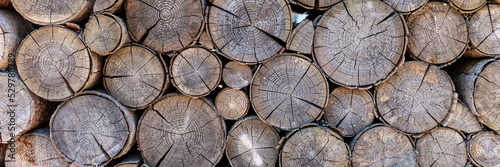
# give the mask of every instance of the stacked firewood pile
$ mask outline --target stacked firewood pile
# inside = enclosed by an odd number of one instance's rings
[[[500,166],[500,59],[500,0],[455,0],[439,1],[417,0],[38,0],[0,0],[0,116],[1,166],[75,166],[284,166]]]

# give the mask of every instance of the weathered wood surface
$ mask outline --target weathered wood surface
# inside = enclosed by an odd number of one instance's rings
[[[204,30],[201,34],[198,40],[198,43],[202,46],[212,51],[216,50],[215,49],[214,43],[213,42],[210,36],[208,35],[207,30]]]
[[[280,167],[287,167],[292,166],[296,167],[305,166],[342,166],[347,167],[350,163],[350,152],[349,147],[343,140],[340,135],[339,135],[332,130],[326,127],[308,127],[310,128],[301,129],[291,135],[286,142],[283,147],[280,154]]]
[[[85,43],[86,43],[90,50],[100,55],[105,56],[113,53],[122,47],[125,43],[130,42],[129,35],[124,20],[119,17],[109,13],[105,13],[101,14],[96,14],[92,16],[87,24],[86,23],[85,29],[82,35]]]
[[[473,133],[481,131],[483,128],[477,117],[472,113],[468,106],[459,100],[458,101],[454,110],[453,107],[448,114],[443,122],[442,121],[443,126],[447,127],[467,133]]]
[[[307,9],[326,10],[333,5],[341,1],[342,0],[290,0],[290,3],[293,4],[298,5],[306,9]]]
[[[339,87],[334,89],[330,95],[329,100],[324,111],[325,113],[325,117],[328,123],[342,131],[346,137],[350,137],[354,136],[362,130],[369,126],[371,124],[375,117],[376,108],[375,104],[374,99],[370,92],[364,90],[350,89],[342,87]]]
[[[403,17],[395,12],[390,6],[383,2],[378,0],[346,0],[334,6],[329,10],[325,14],[318,23],[314,39],[314,56],[315,60],[329,78],[334,82],[343,86],[352,87],[368,88],[385,80],[404,62],[404,56],[407,40],[405,36],[407,30]]]
[[[11,0],[12,4],[16,10],[18,12],[25,18],[33,23],[40,25],[63,24],[69,22],[78,22],[85,21],[89,16],[93,6],[96,0],[59,0],[55,1],[51,0]]]
[[[98,13],[104,12],[115,13],[119,12],[123,7],[125,3],[126,0],[95,0],[95,3],[93,7],[93,12]]]
[[[325,77],[322,74],[318,66],[310,60],[298,54],[282,54],[272,59],[261,65],[254,76],[250,89],[250,97],[253,108],[259,117],[267,123],[280,129],[289,130],[299,127],[304,124],[315,120],[320,117],[328,99],[328,84]]]
[[[409,15],[407,22],[409,30],[409,41],[408,48],[413,58],[432,64],[443,66],[449,65],[454,62],[464,54],[468,46],[468,31],[466,19],[456,10],[446,3],[442,2],[429,2],[421,9]]]
[[[418,153],[418,161],[420,166],[445,166],[452,167],[465,166],[468,160],[466,147],[466,143],[463,136],[458,132],[452,129],[446,128],[439,128],[435,130],[425,134],[417,140],[416,146]]]
[[[203,29],[203,15],[204,9],[202,5],[202,0],[183,1],[169,0],[128,0],[125,7],[126,15],[126,20],[129,30],[132,39],[147,46],[160,53],[167,53],[180,50],[192,44],[193,42],[199,35]]]
[[[449,4],[459,10],[460,12],[465,13],[472,13],[478,10],[482,7],[487,3],[487,0],[448,0]]]
[[[30,33],[33,29],[33,25],[27,21],[22,18],[19,14],[15,12],[10,10],[0,9],[0,71],[7,70],[9,63],[9,54],[13,57],[16,53],[19,45],[26,35]]]
[[[278,133],[270,126],[255,116],[251,116],[242,119],[234,124],[229,133],[227,139],[226,154],[232,167],[238,167],[247,166],[264,167],[274,167],[279,155],[279,149],[276,148],[279,144],[280,139]]]
[[[299,53],[306,54],[312,54],[313,38],[314,38],[315,30],[312,21],[306,19],[306,20],[301,21],[299,25],[297,25],[292,32],[288,42],[287,43],[287,49],[290,50],[295,51]]]
[[[252,64],[261,63],[280,53],[285,49],[287,41],[292,30],[291,10],[287,0],[244,0],[240,1],[228,0],[215,0],[208,14],[208,31],[214,42],[216,47],[222,54],[230,59],[238,61],[247,64]]]
[[[215,99],[215,105],[219,113],[223,119],[228,120],[238,120],[245,116],[247,113],[250,107],[250,101],[248,96],[244,91],[230,88],[226,88],[219,92]]]
[[[489,166],[494,167],[500,166],[500,135],[490,131],[484,131],[473,136],[467,143],[467,147],[469,155],[473,163],[478,166]]]
[[[235,89],[241,89],[247,87],[250,83],[252,79],[253,74],[251,68],[247,65],[239,63],[235,61],[232,61],[225,64],[223,69],[222,78],[224,82],[225,83],[230,87],[234,88]]]
[[[170,78],[164,60],[152,50],[144,46],[135,44],[131,44],[123,47],[113,54],[108,57],[103,69],[103,84],[109,94],[126,107],[135,108],[133,109],[143,108],[149,105],[159,98],[165,91],[168,87]]]
[[[439,125],[448,113],[452,106],[455,88],[448,74],[441,70],[436,66],[418,61],[411,61],[405,63],[398,71],[385,82],[380,84],[376,89],[376,102],[379,114],[384,121],[399,130],[408,133],[416,134],[425,132]]]
[[[179,94],[169,94],[146,110],[139,122],[137,135],[138,147],[146,163],[152,166],[215,166],[222,157],[224,151],[226,130],[224,122],[218,115],[213,107],[206,101]]]
[[[40,28],[28,35],[19,47],[16,62],[20,77],[30,91],[39,96],[50,101],[61,101],[69,98],[80,92],[97,84],[102,74],[102,62],[101,57],[90,53],[90,52],[80,37],[74,32],[62,26],[54,25]]]
[[[412,12],[416,11],[425,5],[428,1],[429,0],[383,0],[387,3],[392,7],[398,12],[405,13],[403,14],[408,14]]]
[[[469,31],[471,50],[469,50],[467,54],[471,57],[494,57],[500,53],[500,44],[498,35],[495,35],[500,33],[500,4],[488,4],[483,7],[472,15],[469,21],[470,22]]]
[[[76,96],[61,103],[52,116],[50,122],[50,135],[52,143],[57,149],[69,162],[74,163],[80,166],[104,166],[112,160],[120,157],[126,154],[135,143],[136,122],[137,122],[136,116],[107,94],[93,91],[84,91]]]

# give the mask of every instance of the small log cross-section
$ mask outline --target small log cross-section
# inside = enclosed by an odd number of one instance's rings
[[[277,160],[278,160],[279,150],[275,148],[279,145],[279,134],[270,126],[266,124],[257,117],[253,116],[242,119],[233,126],[229,132],[227,139],[226,154],[232,167],[238,167],[249,166],[262,167],[274,167]]]
[[[230,87],[234,88],[235,89],[240,89],[246,87],[250,84],[252,77],[253,76],[252,71],[248,65],[242,64],[239,63],[235,61],[232,61],[224,65],[222,77],[223,81]]]
[[[334,89],[330,96],[324,112],[325,112],[325,117],[328,123],[342,131],[346,137],[351,137],[356,135],[356,134],[370,125],[374,119],[376,110],[373,96],[368,91],[364,90],[350,89],[342,87]]]
[[[427,133],[418,139],[416,146],[418,153],[418,162],[420,166],[444,166],[453,167],[464,166],[467,162],[467,157],[466,144],[462,135],[456,131],[448,128],[439,128],[435,130]]]
[[[452,108],[449,113],[446,119],[448,122],[442,124],[447,127],[467,133],[473,133],[478,132],[482,130],[482,125],[479,121],[478,119],[465,104],[458,100],[458,102],[455,109]]]
[[[328,83],[318,67],[308,59],[297,54],[282,54],[268,61],[258,69],[253,79],[250,89],[250,97],[253,108],[259,117],[267,123],[284,130],[289,130],[300,127],[302,125],[313,121],[320,117],[328,99]]]
[[[406,63],[392,76],[385,82],[380,84],[376,89],[376,103],[378,108],[379,114],[384,121],[399,130],[408,133],[416,134],[425,132],[437,126],[446,116],[452,106],[454,93],[455,88],[449,76],[443,71],[436,66],[418,61],[412,61]]]
[[[33,29],[33,25],[27,21],[22,18],[19,14],[15,12],[10,10],[0,9],[0,71],[7,70],[9,63],[9,55],[15,55],[19,45],[26,35],[30,33]]]
[[[38,126],[48,121],[51,113],[50,108],[45,100],[29,92],[22,82],[18,77],[8,77],[13,73],[6,73],[0,72],[0,108],[3,112],[0,112],[0,131],[1,143],[7,143],[11,138],[11,134],[15,135],[17,139],[21,135],[34,129]]]
[[[223,119],[228,120],[238,120],[245,116],[247,113],[250,107],[250,101],[247,94],[244,91],[230,88],[226,88],[219,92],[219,93],[216,97],[215,101],[215,105],[220,114]]]
[[[332,6],[333,5],[341,1],[342,0],[290,0],[291,3],[297,5],[301,6],[306,9],[314,9],[325,10]]]
[[[127,23],[131,37],[135,41],[145,45],[160,53],[168,53],[174,51],[180,50],[185,47],[192,44],[193,42],[199,35],[203,29],[203,12],[202,0],[128,0],[125,7],[126,13]]]
[[[285,49],[286,43],[292,30],[291,11],[288,1],[284,0],[215,0],[209,12],[207,25],[210,35],[214,41],[216,48],[225,56],[233,60],[248,64],[253,64],[260,63],[280,53]]]
[[[429,1],[427,0],[383,0],[387,3],[392,7],[398,12],[400,12],[406,14],[410,13],[419,9],[423,6]],[[465,0],[467,1],[469,0]]]
[[[122,47],[126,43],[130,41],[127,29],[124,21],[120,17],[107,13],[102,14],[97,14],[90,18],[89,22],[87,23],[84,31],[82,35],[85,42],[91,51],[103,56],[111,54]]]
[[[35,94],[45,99],[52,101],[61,101],[73,96],[77,93],[84,89],[89,88],[97,83],[101,75],[102,63],[99,56],[92,55],[81,38],[74,32],[62,26],[54,25],[40,28],[28,35],[19,47],[16,62],[20,77],[26,85],[29,90]]]
[[[134,115],[110,96],[99,92],[87,91],[79,94],[75,97],[67,100],[60,104],[58,108],[52,116],[50,123],[50,136],[53,144],[57,149],[67,160],[80,166],[104,166],[113,159],[118,158],[127,153],[135,142],[136,119]]]
[[[56,0],[58,1],[50,0],[11,0],[12,3],[17,12],[19,12],[23,17],[32,22],[36,24],[42,25],[63,24],[69,22],[79,22],[87,19],[91,11],[94,4],[95,0]]]
[[[146,46],[131,44],[133,45],[127,45],[108,57],[103,69],[103,78],[104,86],[109,94],[126,107],[135,108],[143,108],[152,103],[160,97],[168,86],[169,80],[168,72],[165,64],[161,56],[156,55],[154,51],[145,47]]]
[[[311,54],[312,52],[313,41],[315,30],[313,24],[313,22],[309,20],[304,20],[300,22],[300,23],[292,32],[292,33],[287,44],[287,49],[290,50],[295,51],[299,53],[306,54]]]
[[[96,13],[104,12],[115,13],[119,12],[122,8],[125,3],[126,0],[95,0],[95,3],[93,7],[93,11]]]
[[[171,63],[170,70],[172,78],[172,83],[181,93],[195,97],[198,97],[207,95],[216,88],[219,83],[221,79],[222,73],[222,63],[220,59],[213,53],[204,48],[200,47],[192,47],[184,50],[171,59]]]
[[[475,165],[480,166],[487,166],[496,167],[500,166],[500,135],[490,131],[485,131],[475,135],[468,141],[467,146],[467,150],[472,161]]]
[[[43,129],[38,129],[33,132],[24,135],[15,141],[15,146],[16,154],[14,154],[15,160],[6,155],[6,160],[5,167],[14,167],[37,166],[43,166],[50,167],[48,166],[61,167],[69,167],[70,163],[60,154],[52,144],[49,135],[49,128]]]
[[[406,45],[406,25],[403,18],[400,14],[395,13],[393,9],[385,3],[379,0],[345,0],[329,9],[319,22],[317,28],[314,39],[314,56],[317,63],[323,70],[326,75],[335,83],[348,87],[355,87],[368,88],[375,84],[377,84],[389,77],[403,61]]]
[[[456,10],[446,3],[442,2],[429,2],[420,10],[409,15],[407,22],[409,30],[409,42],[408,47],[413,57],[431,64],[441,65],[444,66],[452,63],[462,56],[468,45],[468,38],[467,23],[464,17]]]
[[[469,32],[472,49],[470,54],[475,57],[479,57],[473,55],[482,55],[482,57],[488,56],[493,57],[500,54],[500,36],[496,34],[500,34],[500,4],[489,4],[482,8],[472,15],[470,19],[470,23]]]
[[[304,166],[345,167],[349,166],[350,151],[348,146],[339,135],[332,130],[326,127],[308,127],[310,128],[301,129],[291,135],[284,145],[280,154],[280,166],[284,167],[293,166]]]
[[[375,124],[361,132],[356,136],[351,144],[352,152],[352,167],[379,166],[398,166],[402,167],[409,166],[417,166],[417,154],[414,150],[413,143],[409,136],[405,135],[393,128],[380,124]]]
[[[463,13],[472,13],[478,10],[482,7],[487,3],[487,0],[448,0],[450,5],[454,7]]]
[[[178,94],[169,94],[146,110],[139,122],[137,136],[138,146],[146,163],[152,166],[214,166],[221,160],[225,147],[225,142],[226,128],[223,120],[218,115],[213,107],[204,100]]]

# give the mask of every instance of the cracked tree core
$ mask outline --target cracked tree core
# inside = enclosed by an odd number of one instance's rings
[[[500,54],[500,5],[496,4],[488,4],[472,15],[470,19],[470,26],[469,30],[471,45],[476,48],[481,52],[488,55],[495,55]]]
[[[466,144],[461,134],[451,129],[447,128],[438,128],[437,130],[430,132],[419,138],[416,146],[418,153],[418,161],[420,166],[464,166],[467,162],[467,157]]]
[[[330,79],[336,83],[350,87],[367,87],[385,80],[399,65],[403,57],[406,45],[405,30],[405,24],[400,14],[395,13],[393,9],[384,2],[377,0],[347,0],[333,6],[323,17],[318,24],[314,40],[314,56],[316,61]]]
[[[292,54],[282,54],[270,60],[261,66],[255,75],[250,89],[250,98],[255,111],[260,118],[270,125],[287,130],[293,129],[310,122],[320,116],[328,98],[328,86],[326,80],[317,66],[305,58]]]
[[[76,33],[61,26],[48,26],[37,30],[28,35],[19,48],[16,60],[16,64],[18,68],[19,75],[29,90],[35,94],[45,99],[53,101],[60,101],[70,97],[81,90],[88,80],[90,75],[91,61],[90,53],[84,44],[82,40],[78,37]]]
[[[500,136],[492,131],[486,131],[478,134],[474,135],[467,145],[470,156],[475,164],[478,166],[500,166]]]
[[[385,0],[383,1],[389,4],[389,5],[397,11],[399,12],[406,13],[412,12],[416,10],[421,8],[423,6],[429,1],[427,0]],[[470,0],[465,0],[468,1]]]
[[[90,50],[100,55],[108,55],[114,52],[119,49],[125,42],[128,38],[128,33],[124,21],[120,18],[116,16],[109,14],[98,14],[93,16],[86,25],[85,31],[82,35],[83,38]]]
[[[208,21],[208,30],[216,46],[224,55],[233,60],[249,64],[254,64],[262,62],[283,51],[292,29],[291,18],[291,10],[288,3],[284,0],[258,0],[254,1],[246,0],[239,1],[231,0],[215,0],[210,10]]]
[[[28,20],[37,24],[44,25],[61,24],[74,19],[83,13],[90,9],[88,5],[91,3],[87,0],[11,0],[12,4],[19,13]]]
[[[186,95],[168,95],[163,99],[156,103],[146,111],[139,122],[137,139],[139,148],[145,161],[150,165],[155,166],[215,166],[222,157],[225,144],[225,128],[223,120],[219,117],[214,108],[204,101],[187,96]]]
[[[392,76],[385,82],[380,84],[377,88],[376,93],[376,102],[380,115],[385,122],[404,132],[411,133],[420,133],[428,131],[438,125],[446,116],[452,104],[454,87],[452,82],[448,75],[437,67],[423,62],[412,61],[406,63]]]
[[[499,73],[500,67],[500,62],[497,60],[494,61],[492,62],[484,67],[483,71],[479,74],[475,80],[473,95],[473,104],[470,105],[475,107],[474,111],[478,114],[478,117],[482,120],[483,124],[496,131],[500,131],[500,112],[498,102],[498,98],[500,94],[500,77]]]

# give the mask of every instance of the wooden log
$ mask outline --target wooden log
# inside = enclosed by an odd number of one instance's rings
[[[250,107],[250,101],[248,96],[244,91],[230,88],[226,88],[219,92],[215,99],[215,105],[220,114],[223,119],[228,120],[238,120],[245,116],[247,113]]]
[[[467,148],[469,156],[475,166],[489,166],[494,167],[500,166],[500,135],[490,131],[484,131],[473,136],[467,143]]]
[[[279,149],[275,149],[279,144],[280,139],[278,133],[271,127],[255,116],[251,116],[240,120],[235,123],[229,132],[227,139],[226,154],[232,167],[252,166],[261,167],[273,167],[278,159],[279,153]]]
[[[418,157],[417,159],[420,166],[448,166],[450,167],[465,166],[467,162],[467,155],[466,144],[463,135],[456,131],[452,129],[446,128],[439,128],[435,130],[425,134],[417,140],[416,146],[418,153]]]
[[[424,6],[428,1],[429,0],[403,0],[405,1],[397,0],[385,0],[383,1],[387,3],[398,12],[405,14],[410,14],[410,13],[418,10]]]
[[[104,166],[112,160],[120,157],[126,154],[135,143],[136,120],[135,115],[120,104],[110,96],[106,94],[94,91],[84,91],[76,96],[61,103],[52,116],[50,122],[50,135],[52,143],[57,149],[69,162],[74,163],[80,166]]]
[[[46,166],[69,167],[70,164],[56,149],[52,144],[49,135],[49,128],[44,128],[42,129],[38,129],[30,133],[24,135],[15,141],[16,154],[12,157],[7,156],[5,166],[8,167],[13,167],[36,166]]]
[[[458,101],[458,102],[454,110],[453,107],[448,114],[443,122],[442,121],[443,126],[447,127],[467,133],[475,133],[480,131],[483,129],[481,124],[478,119],[471,111],[468,106],[459,100]]]
[[[445,2],[429,2],[421,9],[409,15],[407,22],[409,29],[409,41],[408,48],[413,58],[440,66],[445,66],[454,62],[464,54],[468,46],[468,38],[467,23],[464,17],[460,13]]]
[[[375,124],[361,132],[356,136],[351,144],[352,151],[352,155],[351,159],[353,167],[368,166],[417,166],[417,153],[414,149],[413,143],[410,137],[397,131],[398,130],[382,124]]]
[[[475,12],[484,6],[487,2],[487,0],[448,0],[449,4],[458,10],[462,13],[471,13]]]
[[[198,43],[202,46],[212,51],[215,51],[216,50],[212,40],[210,36],[208,34],[206,29],[205,31],[203,31],[198,40]]]
[[[308,123],[315,120],[320,117],[328,99],[328,84],[326,79],[322,74],[318,66],[309,59],[297,54],[283,54],[271,59],[259,67],[253,79],[250,89],[250,97],[253,108],[259,117],[266,123],[284,130],[289,130],[297,128],[304,124]]]
[[[498,86],[500,82],[500,76],[497,71],[500,70],[500,61],[492,59],[480,59],[478,60],[472,60],[464,62],[457,66],[453,73],[451,74],[455,83],[459,97],[463,102],[469,106],[473,114],[476,115],[481,123],[495,131],[500,132],[500,106],[496,105],[499,103],[500,99],[496,98],[500,92],[500,88]]]
[[[406,63],[391,77],[385,82],[380,84],[376,89],[376,102],[379,114],[384,121],[399,130],[408,133],[416,134],[428,131],[440,124],[452,107],[455,88],[449,76],[443,71],[436,66],[418,61],[412,61]]]
[[[349,146],[343,141],[342,137],[329,128],[318,126],[316,127],[310,127],[294,131],[286,137],[288,138],[280,153],[280,167],[295,166],[349,166],[350,162],[350,153]]]
[[[346,137],[352,137],[370,125],[374,119],[376,110],[374,99],[370,92],[363,90],[350,89],[342,87],[339,87],[334,89],[330,95],[329,100],[324,111],[326,120],[328,123],[342,131]]]
[[[210,35],[214,41],[215,46],[223,55],[232,60],[235,60],[247,64],[254,64],[263,62],[272,57],[280,53],[285,49],[287,41],[292,30],[291,9],[287,0],[244,0],[240,1],[228,0],[215,0],[208,14],[208,23],[207,28]]]
[[[171,59],[171,63],[170,70],[172,78],[172,83],[181,93],[195,97],[199,97],[208,95],[212,91],[217,87],[221,79],[222,73],[222,64],[220,59],[213,53],[204,48],[200,47],[192,47],[184,50]]]
[[[92,16],[87,24],[86,23],[85,29],[82,35],[85,43],[86,43],[90,50],[102,56],[105,56],[113,53],[122,47],[126,43],[130,42],[130,40],[125,22],[119,17],[109,13],[105,13],[101,14],[96,14]]]
[[[488,4],[476,12],[472,15],[469,21],[470,22],[469,31],[471,49],[467,51],[466,55],[469,57],[494,57],[500,53],[500,43],[498,37],[494,34],[498,34],[500,31],[500,4]]]
[[[148,165],[143,163],[143,161],[141,155],[138,153],[132,153],[134,154],[129,154],[126,159],[115,165],[114,167],[148,167]]]
[[[204,9],[202,5],[202,0],[181,1],[171,0],[128,0],[125,7],[128,28],[132,39],[137,42],[145,45],[160,53],[167,53],[180,50],[192,44],[202,31],[204,26],[203,15]]]
[[[306,9],[310,10],[314,9],[319,10],[326,10],[333,5],[341,1],[342,0],[290,0],[290,2],[291,4],[298,5]]]
[[[158,55],[156,55],[154,51],[144,46],[136,44],[132,44],[123,47],[113,54],[108,57],[103,69],[103,84],[108,93],[124,106],[135,109],[141,109],[151,104],[161,96],[169,86],[169,77],[166,65],[162,57]]]
[[[139,149],[146,163],[152,166],[214,166],[221,160],[225,147],[225,142],[226,128],[223,120],[218,115],[214,107],[206,101],[179,94],[169,94],[146,110],[139,122],[137,137]]]
[[[96,13],[106,12],[113,13],[118,13],[123,7],[125,3],[125,0],[95,0],[95,3],[93,7],[93,12]]]
[[[29,92],[25,86],[15,73],[8,73],[0,72],[0,107],[3,112],[0,112],[0,127],[1,143],[5,144],[11,142],[13,142],[23,134],[32,130],[38,126],[47,122],[52,111],[47,101]]]
[[[23,17],[31,22],[40,25],[63,24],[69,22],[78,22],[85,21],[88,17],[92,11],[92,7],[94,4],[95,0],[62,0],[58,1],[46,0],[11,0],[13,6]]]
[[[369,88],[387,79],[404,61],[404,55],[407,41],[405,34],[407,28],[402,15],[395,13],[393,9],[385,3],[379,0],[347,0],[333,6],[321,19],[318,24],[314,38],[314,56],[315,60],[325,73],[333,82],[346,87],[357,88]]]
[[[230,87],[236,89],[241,89],[247,87],[250,83],[253,75],[252,72],[251,68],[247,65],[239,63],[235,61],[231,61],[224,65],[222,76],[223,82]]]
[[[307,19],[300,22],[300,23],[292,32],[288,42],[287,43],[287,50],[290,50],[295,51],[299,53],[306,54],[311,54],[312,52],[313,41],[315,30],[313,26],[313,22]]]
[[[14,56],[17,50],[19,45],[26,35],[30,33],[33,29],[33,25],[27,21],[22,18],[19,14],[13,11],[9,10],[0,9],[0,47],[0,63],[0,71],[3,71],[7,69],[9,64],[9,54]],[[0,1],[0,7],[2,2]]]

